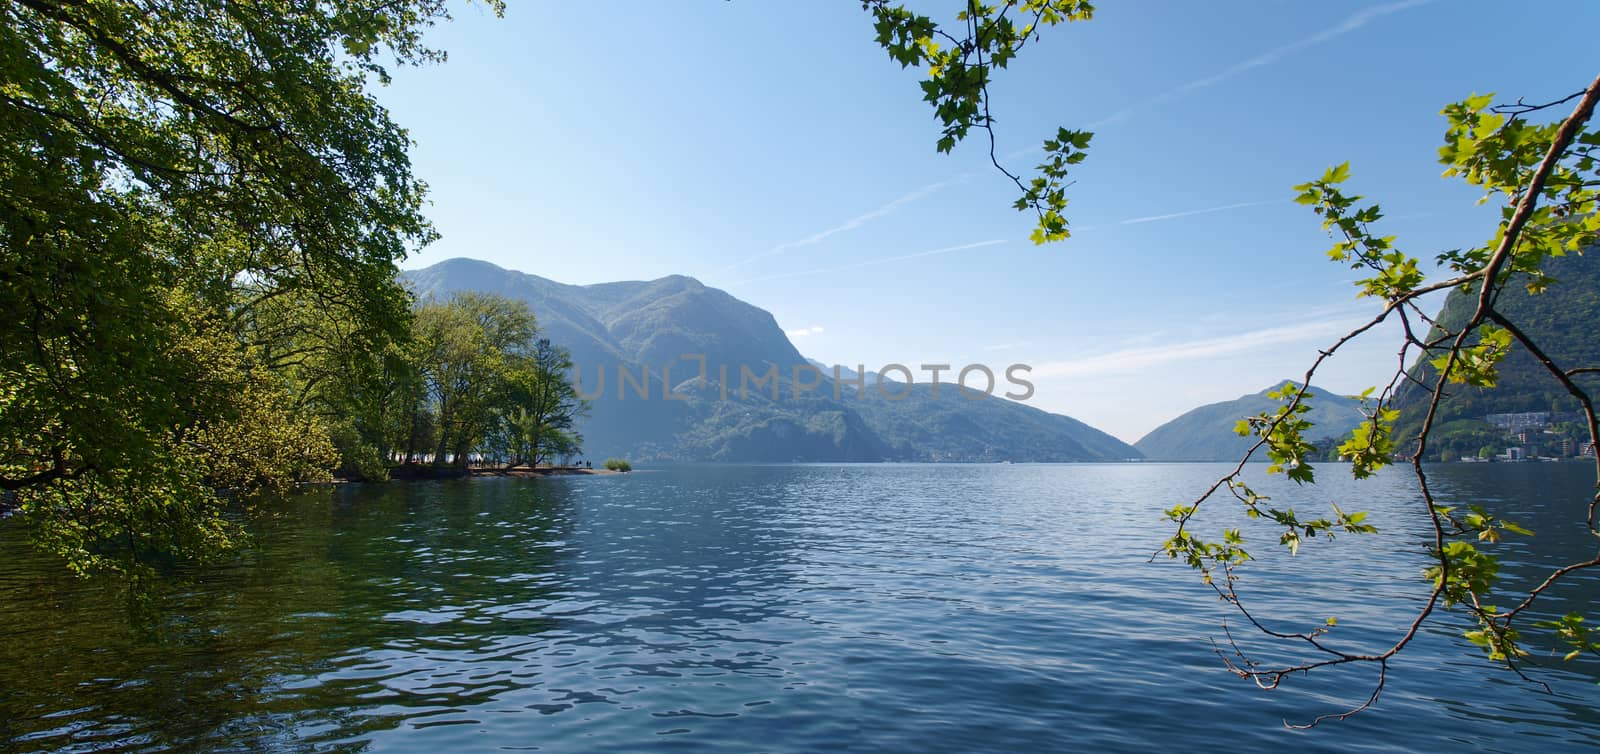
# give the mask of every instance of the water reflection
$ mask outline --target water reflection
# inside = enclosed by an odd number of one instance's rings
[[[328,489],[289,500],[254,525],[259,546],[232,566],[167,580],[133,613],[116,585],[68,580],[24,547],[16,530],[0,527],[0,546],[14,556],[0,567],[0,748],[12,750],[413,750],[510,748],[549,751],[813,751],[849,748],[886,751],[1141,750],[1160,740],[1207,748],[1294,747],[1311,751],[1520,750],[1505,737],[1538,737],[1541,751],[1586,750],[1600,731],[1594,683],[1566,667],[1542,672],[1557,693],[1546,696],[1475,658],[1447,615],[1397,667],[1382,708],[1308,737],[1280,727],[1365,693],[1371,673],[1324,674],[1266,696],[1220,672],[1208,642],[1227,611],[1184,569],[1147,559],[1164,535],[1159,511],[1192,494],[1221,469],[1190,466],[868,466],[708,466],[569,480],[493,479]],[[1382,642],[1415,604],[1423,529],[1402,474],[1360,488],[1333,479],[1311,490],[1261,486],[1311,509],[1338,502],[1374,511],[1382,536],[1311,546],[1317,568],[1263,551],[1247,585],[1274,616],[1313,617],[1338,610],[1343,640]],[[1595,544],[1543,501],[1582,498],[1594,474],[1567,467],[1443,467],[1433,476],[1445,498],[1489,499],[1568,555]],[[1550,563],[1522,543],[1504,545],[1509,579],[1525,581]],[[1592,604],[1597,581],[1588,577],[1562,593],[1551,611]]]
[[[557,565],[567,554],[572,489],[568,486],[457,482],[322,491],[295,498],[254,524],[258,546],[233,566],[175,578],[132,601],[121,584],[58,579],[54,565],[29,554],[16,531],[6,531],[5,550],[20,556],[0,577],[0,605],[9,640],[0,645],[0,662],[9,692],[0,698],[0,717],[14,743],[49,748],[71,745],[222,747],[258,736],[317,740],[315,729],[332,727],[322,715],[362,698],[362,710],[342,710],[337,736],[389,727],[409,715],[404,708],[440,709],[480,703],[515,685],[498,672],[482,673],[480,661],[510,651],[505,637],[536,635],[560,628]],[[302,721],[317,721],[312,730],[298,730]]]

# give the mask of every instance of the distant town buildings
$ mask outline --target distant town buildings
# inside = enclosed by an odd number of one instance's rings
[[[1569,412],[1563,413],[1541,411],[1531,412],[1488,414],[1482,418],[1485,423],[1504,432],[1504,452],[1492,455],[1486,447],[1478,459],[1505,462],[1543,460],[1555,460],[1596,454],[1594,444],[1572,435],[1573,427],[1568,425],[1584,422],[1583,416]]]
[[[1484,417],[1486,423],[1511,433],[1519,433],[1531,429],[1542,428],[1551,422],[1551,412],[1531,412],[1490,414]]]

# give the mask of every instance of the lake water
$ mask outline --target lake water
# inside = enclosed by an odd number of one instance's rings
[[[13,521],[0,528],[0,750],[810,752],[1260,750],[1292,747],[1301,752],[1594,751],[1600,747],[1600,667],[1540,659],[1531,671],[1553,694],[1485,661],[1460,637],[1461,615],[1442,615],[1394,665],[1380,705],[1348,721],[1299,732],[1282,726],[1359,702],[1372,689],[1374,667],[1316,672],[1268,693],[1226,673],[1211,646],[1226,618],[1239,638],[1268,652],[1185,567],[1148,558],[1168,533],[1159,512],[1193,495],[1224,469],[1219,465],[687,466],[616,476],[405,483],[324,490],[285,501],[252,525],[257,544],[235,564],[165,581],[134,602],[117,583],[75,581],[27,548]],[[1323,485],[1278,499],[1320,513],[1328,500],[1370,511],[1381,535],[1311,542],[1291,561],[1262,530],[1242,589],[1280,628],[1307,629],[1337,615],[1333,639],[1371,648],[1392,641],[1420,599],[1425,526],[1403,470],[1358,486],[1327,466]],[[1433,474],[1446,499],[1483,501],[1537,531],[1540,545],[1575,558],[1595,544],[1577,523],[1595,474],[1583,464],[1439,466]],[[1518,541],[1499,547],[1511,582],[1525,584],[1546,561]],[[1587,578],[1547,604],[1547,613],[1594,607],[1600,584]],[[1211,532],[1235,518],[1232,511],[1209,522]]]

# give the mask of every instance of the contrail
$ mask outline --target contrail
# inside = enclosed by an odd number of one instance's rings
[[[1198,215],[1251,207],[1285,203],[1289,200],[1263,200],[1237,203],[1213,207],[1156,215],[1133,218],[1120,221],[1118,225],[1129,225],[1161,221]]]
[[[1211,75],[1186,82],[1138,103],[1121,109],[1089,124],[1085,128],[1095,129],[1127,119],[1137,110],[1155,104],[1171,101],[1191,92],[1210,87],[1250,70],[1268,65],[1301,50],[1353,32],[1382,17],[1426,4],[1433,0],[1403,0],[1397,2],[1365,8],[1347,17],[1339,23],[1310,35],[1287,43]]]
[[[859,228],[871,221],[887,215],[908,204],[912,203],[948,186],[964,181],[967,176],[963,175],[954,178],[927,185],[900,196],[877,208],[848,220],[840,225],[824,230],[804,238],[784,243],[723,268],[719,273],[733,270],[760,260],[783,254],[791,250],[817,244],[832,236]]]

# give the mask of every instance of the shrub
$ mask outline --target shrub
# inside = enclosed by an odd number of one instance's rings
[[[609,458],[604,463],[604,468],[610,470],[623,472],[627,472],[631,471],[631,464],[626,460],[618,458]]]

